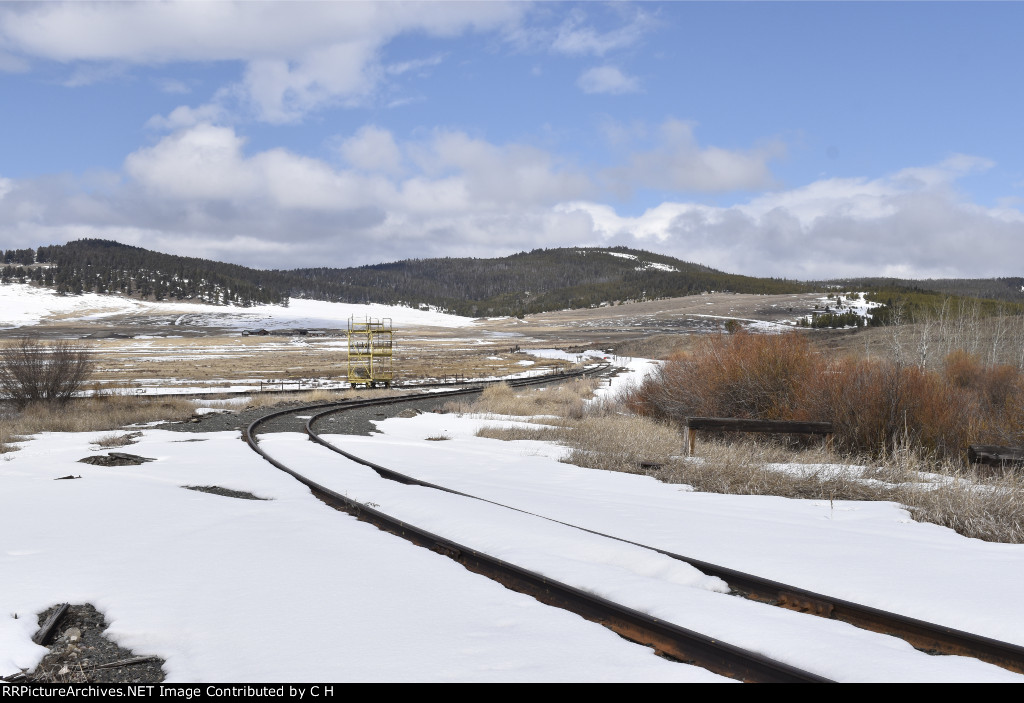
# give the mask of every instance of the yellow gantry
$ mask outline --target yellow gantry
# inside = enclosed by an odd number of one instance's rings
[[[368,317],[358,322],[353,315],[348,321],[348,382],[353,387],[364,384],[368,389],[380,385],[387,388],[391,387],[394,376],[392,361],[393,357],[393,331],[391,318],[376,319]]]

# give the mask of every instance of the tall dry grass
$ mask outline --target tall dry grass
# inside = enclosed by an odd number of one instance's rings
[[[578,378],[555,385],[539,388],[514,389],[505,383],[494,384],[485,388],[477,400],[469,406],[459,406],[460,411],[516,416],[554,415],[565,418],[582,418],[584,413],[585,400],[591,396],[599,383],[596,379],[586,379]]]
[[[258,393],[248,397],[244,405],[248,409],[271,407],[284,404],[292,403],[311,404],[349,399],[357,395],[356,391],[348,389],[342,390],[317,389],[306,391],[299,391],[291,393]],[[224,407],[231,407],[230,401],[224,403]],[[217,407],[211,403],[211,407]],[[234,407],[238,407],[237,403]]]
[[[196,406],[191,400],[172,396],[152,398],[124,395],[107,395],[73,400],[62,406],[46,403],[34,403],[17,412],[7,407],[0,416],[0,452],[9,451],[14,448],[10,443],[14,438],[44,432],[85,432],[115,430],[130,425],[161,421],[182,421],[192,416]]]
[[[942,484],[937,486],[910,484],[904,487],[900,499],[916,520],[946,526],[965,536],[989,541],[1020,544],[1024,543],[1024,477],[1011,473],[993,477],[979,476],[973,472],[961,470],[950,474]]]

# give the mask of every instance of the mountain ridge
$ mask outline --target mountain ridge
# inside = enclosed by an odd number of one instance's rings
[[[580,247],[536,249],[496,258],[450,257],[405,260],[346,268],[259,269],[194,257],[183,257],[101,239],[82,239],[65,244],[1,251],[0,282],[25,282],[50,287],[65,295],[85,292],[116,293],[153,300],[182,300],[235,305],[287,304],[291,297],[351,303],[374,303],[433,308],[465,316],[522,315],[556,310],[689,295],[712,291],[765,294],[792,293],[841,288],[848,290],[894,289],[986,298],[999,301],[1024,302],[1024,278],[942,279],[850,278],[804,282],[780,278],[762,278],[732,274],[662,254],[624,247]]]
[[[306,268],[287,270],[263,270],[197,258],[165,254],[107,240],[83,239],[66,244],[4,251],[0,281],[34,282],[70,295],[85,292],[118,293],[156,300],[188,300],[219,304],[285,304],[293,297],[353,303],[403,304],[412,307],[429,306],[459,315],[519,315],[568,308],[580,308],[611,302],[681,296],[713,290],[756,293],[782,293],[808,290],[806,284],[780,279],[739,276],[664,255],[622,247],[605,248],[591,247],[539,249],[491,259],[460,257],[414,259],[349,268]]]

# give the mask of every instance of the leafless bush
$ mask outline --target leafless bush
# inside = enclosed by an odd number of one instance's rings
[[[44,343],[37,339],[26,337],[20,341],[0,348],[0,390],[17,408],[23,408],[31,403],[51,403],[64,404],[82,388],[94,369],[94,364],[87,349],[67,340]]]
[[[757,336],[740,333],[703,339],[690,355],[670,360],[630,395],[626,406],[639,414],[680,423],[688,416],[734,417],[779,420],[829,421],[834,423],[836,446],[850,453],[883,456],[895,442],[908,437],[914,446],[938,458],[959,458],[970,444],[1017,444],[1024,441],[1024,375],[1016,367],[985,365],[978,356],[957,350],[931,371],[915,365],[880,359],[827,358],[813,352],[802,335]]]

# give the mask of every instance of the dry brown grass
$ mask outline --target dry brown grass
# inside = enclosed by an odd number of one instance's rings
[[[666,482],[687,484],[699,491],[743,495],[770,495],[792,498],[838,500],[895,500],[897,495],[892,486],[860,480],[860,470],[837,465],[837,458],[821,449],[790,449],[762,440],[748,439],[736,441],[701,442],[699,457],[676,460],[664,469],[659,477]],[[792,465],[788,471],[772,464]]]
[[[109,395],[74,400],[63,406],[56,406],[52,404],[33,404],[16,413],[8,409],[0,420],[0,452],[12,450],[9,444],[16,437],[30,435],[42,432],[86,432],[116,430],[131,425],[160,421],[182,421],[192,416],[195,408],[194,403],[184,398],[174,397],[151,398],[132,396]]]
[[[584,401],[591,396],[598,383],[597,379],[574,379],[570,381],[542,388],[515,389],[504,383],[495,384],[485,388],[478,399],[468,407],[468,412],[516,416],[553,415],[570,419],[584,417]]]
[[[98,446],[104,448],[111,448],[127,446],[137,442],[142,433],[140,432],[130,432],[123,434],[115,432],[103,436],[94,442]]]
[[[277,405],[295,403],[309,404],[324,403],[351,399],[357,395],[356,390],[339,390],[317,389],[318,390],[303,391],[292,393],[256,393],[246,399],[245,407],[250,409],[272,407]],[[237,403],[233,406],[228,402],[223,403],[223,407],[239,407]],[[210,403],[210,407],[216,407],[216,403]]]
[[[211,388],[223,387],[235,382],[258,384],[262,381],[313,379],[342,380],[347,373],[347,356],[343,336],[326,338],[248,337],[232,335],[188,338],[97,340],[91,349],[98,368],[96,379],[105,387],[135,387],[142,378],[148,386],[180,382]],[[415,339],[408,339],[403,329],[396,332],[394,366],[398,382],[459,377],[465,378],[499,377],[524,371],[519,361],[529,358],[535,362],[531,370],[563,369],[568,364],[560,360],[526,357],[521,354],[510,354],[505,341],[470,345],[464,340],[417,334]]]
[[[476,432],[476,436],[507,441],[526,440],[547,441],[560,443],[565,441],[567,428],[541,425],[527,427],[521,426],[495,426],[487,425],[482,427]]]
[[[965,536],[987,541],[1024,544],[1024,477],[1011,473],[996,477],[981,477],[970,471],[961,470],[948,476],[946,481],[935,487],[916,485],[907,486],[901,499],[917,520],[946,526]]]

